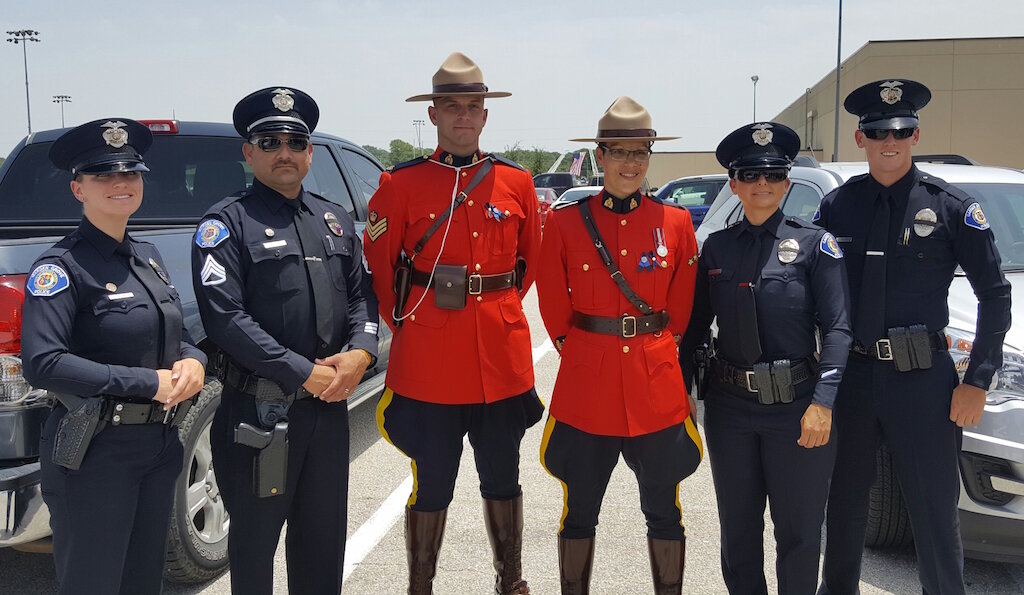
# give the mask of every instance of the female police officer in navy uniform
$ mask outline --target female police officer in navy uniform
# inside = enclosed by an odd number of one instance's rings
[[[174,485],[183,463],[183,449],[175,426],[189,405],[179,405],[196,394],[203,385],[206,356],[193,345],[184,327],[180,301],[154,245],[131,238],[125,231],[130,216],[140,207],[143,191],[142,172],[149,171],[141,157],[153,141],[148,127],[127,118],[110,118],[86,123],[64,134],[52,145],[49,156],[56,167],[71,172],[71,191],[82,204],[84,215],[77,229],[49,249],[38,259],[27,281],[22,342],[24,375],[34,387],[47,389],[58,398],[41,436],[42,492],[50,512],[56,570],[61,593],[159,593]]]
[[[801,143],[796,133],[783,125],[769,122],[743,126],[726,137],[715,152],[719,162],[729,170],[731,188],[743,203],[745,219],[708,237],[701,252],[693,314],[680,350],[684,368],[692,368],[694,351],[716,316],[718,321],[717,351],[707,373],[711,377],[706,402],[705,429],[719,509],[722,571],[730,593],[768,593],[764,576],[762,539],[765,498],[769,499],[777,544],[777,575],[780,594],[814,594],[816,585],[822,523],[835,451],[830,436],[832,405],[851,343],[846,280],[841,251],[832,235],[799,219],[785,216],[778,206],[789,185],[788,171]],[[821,353],[816,353],[815,332],[820,329]]]

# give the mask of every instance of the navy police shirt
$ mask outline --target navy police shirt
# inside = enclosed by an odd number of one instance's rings
[[[163,260],[152,244],[134,240],[127,233],[123,242],[118,242],[83,217],[78,228],[40,256],[27,280],[23,322],[22,353],[25,378],[35,387],[85,397],[103,395],[150,400],[157,392],[159,384],[156,369],[170,369],[178,359],[192,358],[206,364],[206,355],[193,344],[185,327],[178,293],[165,273]],[[132,267],[133,254],[140,266]]]

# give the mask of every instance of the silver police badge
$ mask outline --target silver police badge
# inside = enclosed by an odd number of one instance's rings
[[[106,144],[115,148],[122,148],[128,141],[128,132],[122,128],[127,125],[120,121],[109,121],[101,125],[106,129],[102,134],[103,139],[105,140]]]
[[[343,228],[339,221],[334,213],[328,212],[323,216],[328,227],[333,234],[339,237],[343,236]]]
[[[799,244],[796,239],[789,238],[780,242],[778,249],[778,258],[781,263],[786,264],[792,263],[796,258],[799,252]]]
[[[279,88],[274,90],[273,105],[279,110],[283,112],[291,111],[294,106],[294,97],[290,97],[294,92],[288,89]]]
[[[773,132],[769,129],[773,126],[769,124],[764,123],[760,124],[757,124],[752,127],[753,131],[752,138],[754,143],[760,146],[765,146],[771,143],[773,139]]]
[[[931,208],[924,208],[917,212],[914,219],[914,233],[920,237],[927,237],[934,231],[937,221],[936,213]]]
[[[881,84],[880,96],[882,101],[887,104],[892,105],[898,103],[902,98],[902,89],[898,87],[903,84],[901,81],[888,81]]]

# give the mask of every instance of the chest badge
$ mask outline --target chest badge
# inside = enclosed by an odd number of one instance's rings
[[[965,224],[970,227],[980,230],[987,230],[990,226],[985,215],[984,214],[979,203],[975,202],[968,207],[965,216]]]
[[[931,208],[925,208],[918,211],[915,215],[913,227],[915,234],[921,237],[927,237],[934,231],[937,221],[936,213]]]
[[[799,252],[799,244],[797,240],[790,238],[780,241],[777,256],[779,261],[784,264],[792,263],[796,258]]]
[[[117,285],[111,282],[105,285],[106,290],[112,293],[117,291]]]
[[[343,234],[343,229],[336,215],[331,212],[327,212],[324,216],[325,222],[332,233],[336,236],[341,237]]]

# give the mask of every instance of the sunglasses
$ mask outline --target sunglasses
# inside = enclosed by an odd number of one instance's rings
[[[613,161],[625,161],[630,158],[640,163],[648,162],[652,153],[649,149],[635,150],[631,151],[619,148],[611,148],[601,145],[600,147]]]
[[[274,152],[280,149],[282,143],[286,144],[291,151],[298,152],[305,151],[309,145],[309,139],[300,137],[291,137],[286,140],[271,136],[252,138],[249,142],[265,152]]]
[[[735,175],[735,179],[747,183],[756,183],[763,175],[767,182],[772,183],[782,182],[788,178],[788,170],[784,168],[776,168],[772,169],[754,169],[738,170]]]
[[[914,134],[916,128],[902,128],[898,129],[862,129],[861,131],[866,138],[873,140],[885,140],[891,131],[894,139],[901,140],[909,138]]]

